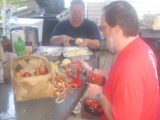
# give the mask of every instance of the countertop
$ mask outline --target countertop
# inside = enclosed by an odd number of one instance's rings
[[[5,84],[0,84],[0,120],[66,120],[70,115],[84,93],[86,89],[86,85],[85,84],[81,87],[77,89],[73,90],[67,94],[65,99],[63,103],[59,104],[56,104],[54,100],[54,98],[48,98],[36,100],[32,100],[23,102],[16,102],[14,98],[14,94],[12,86],[11,81],[7,82],[3,83]],[[88,61],[90,64],[95,66],[96,68],[98,65],[98,55],[96,54],[94,54]]]
[[[80,88],[74,90],[67,94],[67,95],[64,102],[60,104],[56,104],[54,101],[54,98],[49,98],[36,100],[32,100],[23,102],[16,102],[14,99],[14,94],[12,88],[11,82],[7,82],[9,83],[1,84],[0,85],[0,120],[66,120],[69,116],[76,105],[80,99],[83,94],[85,90],[85,85],[84,85]]]

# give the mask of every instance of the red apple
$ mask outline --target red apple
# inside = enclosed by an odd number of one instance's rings
[[[32,76],[32,74],[28,72],[25,72],[23,75],[23,77],[28,77]]]
[[[39,69],[39,73],[40,75],[44,75],[48,73],[48,71],[46,67],[40,67]]]

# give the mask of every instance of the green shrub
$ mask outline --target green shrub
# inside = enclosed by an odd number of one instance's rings
[[[12,6],[18,8],[16,7],[21,7],[26,5],[27,4],[27,0],[6,0],[7,2],[7,6]],[[2,8],[3,4],[3,0],[0,0],[0,8]]]

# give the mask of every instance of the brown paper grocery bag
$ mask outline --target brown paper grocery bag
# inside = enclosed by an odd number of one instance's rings
[[[54,95],[53,92],[52,78],[52,74],[50,71],[50,67],[49,62],[45,57],[37,56],[23,56],[21,57],[17,57],[17,58],[13,60],[12,65],[12,80],[14,92],[16,100],[17,101],[24,101],[28,100],[44,98],[48,97],[52,97]],[[44,75],[40,75],[28,77],[18,77],[15,75],[16,69],[16,68],[19,64],[20,65],[21,69],[25,71],[26,70],[30,70],[30,72],[34,72],[36,68],[40,67],[42,65],[47,67],[48,71],[48,73]],[[26,63],[24,62],[27,61]]]

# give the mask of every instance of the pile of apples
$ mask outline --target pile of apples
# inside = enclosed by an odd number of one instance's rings
[[[47,68],[42,66],[43,67],[40,67],[33,73],[26,71],[28,72],[21,70],[17,72],[15,72],[15,76],[18,77],[29,77],[33,76],[44,75],[48,73],[48,69]]]

